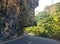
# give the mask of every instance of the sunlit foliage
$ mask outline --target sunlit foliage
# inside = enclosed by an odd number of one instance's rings
[[[25,31],[25,32],[30,33],[34,35],[40,36],[47,37],[55,39],[60,39],[60,3],[58,3],[45,7],[45,10],[39,13],[35,16],[35,21],[37,22],[37,26],[31,27],[27,27]]]

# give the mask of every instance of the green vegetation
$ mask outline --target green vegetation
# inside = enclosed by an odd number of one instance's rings
[[[60,40],[60,2],[49,6],[47,6],[45,8],[45,10],[39,13],[35,16],[35,21],[37,22],[37,26],[34,26],[32,27],[33,26],[25,28],[25,32],[31,34],[44,37],[47,37]]]

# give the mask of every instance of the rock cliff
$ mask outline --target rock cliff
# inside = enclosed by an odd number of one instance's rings
[[[35,25],[36,23],[34,21],[34,10],[38,5],[38,0],[0,0],[0,40],[5,40],[3,39],[9,38],[7,39],[14,38],[16,36],[20,36],[22,32],[24,27],[31,26]]]

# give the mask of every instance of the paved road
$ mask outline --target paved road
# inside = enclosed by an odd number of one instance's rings
[[[2,43],[0,43],[1,44],[60,44],[60,42],[59,42],[55,40],[50,39],[41,37],[37,37],[29,35],[25,35],[20,38],[18,38],[14,40]]]

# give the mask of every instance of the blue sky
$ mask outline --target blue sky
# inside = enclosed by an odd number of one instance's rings
[[[49,5],[59,2],[60,2],[60,0],[39,0],[39,5],[40,6],[36,7],[35,12],[35,14],[40,13],[38,12],[43,11],[46,6]]]

